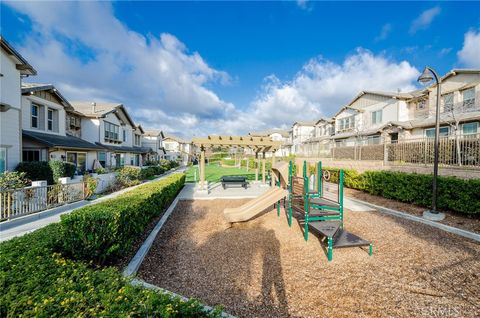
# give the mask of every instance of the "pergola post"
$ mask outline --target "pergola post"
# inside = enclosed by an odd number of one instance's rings
[[[203,191],[205,188],[204,186],[205,182],[205,147],[203,146],[201,146],[201,150],[200,167],[200,187]]]
[[[262,166],[262,183],[265,184],[266,180],[266,158],[265,151],[263,151]]]
[[[259,165],[258,151],[255,152],[256,163],[255,168],[256,166],[255,171],[255,181],[259,182],[258,181]]]
[[[272,154],[271,171],[271,179],[272,183],[271,186],[274,187],[276,186],[276,176],[273,171],[273,170],[275,163],[275,154],[276,150],[274,149],[272,150]]]

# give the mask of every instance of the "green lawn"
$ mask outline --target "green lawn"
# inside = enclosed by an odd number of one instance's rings
[[[246,169],[231,168],[223,167],[216,165],[206,165],[205,177],[206,181],[213,182],[218,182],[222,176],[241,175],[246,176],[248,180],[255,180],[255,170],[250,169],[247,173]],[[199,173],[198,166],[190,166],[186,173],[186,182],[195,182],[195,172],[196,170],[197,183],[199,179]],[[261,175],[260,173],[259,179],[261,179]]]

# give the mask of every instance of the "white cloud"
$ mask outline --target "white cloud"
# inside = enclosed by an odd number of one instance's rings
[[[342,64],[338,64],[321,57],[312,59],[306,63],[291,81],[283,83],[273,76],[269,77],[263,91],[253,102],[251,106],[251,111],[256,119],[273,127],[279,127],[285,124],[290,125],[297,120],[314,120],[323,115],[332,116],[338,109],[349,101],[362,90],[379,90],[396,91],[400,89],[404,91],[415,89],[414,83],[419,74],[417,69],[405,61],[397,63],[382,54],[376,55],[367,50],[359,48],[351,55],[346,57]]]
[[[413,34],[420,30],[423,30],[428,28],[433,21],[435,17],[437,17],[441,12],[441,8],[437,6],[430,9],[424,11],[411,23],[410,30],[410,34]]]
[[[313,4],[312,6],[311,1],[307,0],[296,0],[296,2],[297,6],[304,10],[309,11],[311,11],[313,8]]]
[[[386,39],[390,33],[392,29],[392,25],[390,23],[386,23],[388,24],[383,25],[379,35],[375,38],[375,42],[378,42]]]
[[[457,52],[457,55],[460,63],[466,67],[476,68],[480,68],[480,30],[476,31],[472,30],[465,33],[464,39],[463,46],[461,50]]]
[[[212,67],[196,52],[190,52],[185,44],[171,34],[150,35],[144,36],[129,29],[115,17],[111,4],[101,2],[57,3],[28,3],[15,2],[8,4],[32,19],[32,31],[19,49],[39,72],[33,81],[54,83],[69,100],[116,101],[125,104],[137,122],[146,128],[157,128],[187,137],[211,134],[242,134],[259,129],[288,127],[296,120],[314,120],[321,116],[333,114],[361,90],[407,90],[415,88],[412,84],[419,72],[406,61],[396,62],[382,54],[376,55],[367,50],[358,49],[339,64],[321,57],[310,59],[290,81],[281,82],[275,75],[267,77],[259,93],[244,111],[224,100],[208,86],[212,83],[225,83],[230,81],[229,75]]]
[[[166,123],[178,130],[183,126],[191,125],[192,118],[199,120],[215,117],[222,118],[235,107],[222,99],[205,85],[213,82],[229,83],[229,75],[213,68],[196,52],[189,52],[185,45],[173,35],[165,33],[156,36],[152,35],[144,36],[129,29],[114,16],[112,5],[104,2],[52,3],[32,3],[14,2],[9,5],[28,16],[33,21],[32,34],[27,37],[20,50],[38,71],[39,75],[30,80],[54,83],[70,100],[105,100],[125,103],[136,119],[138,111],[148,109],[151,113],[158,112],[172,119],[177,115],[185,121],[179,121],[179,125]],[[145,121],[144,124],[162,126],[162,122]],[[89,58],[79,58],[78,51]]]

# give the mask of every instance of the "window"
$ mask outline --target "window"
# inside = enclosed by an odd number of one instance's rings
[[[462,92],[463,96],[463,106],[465,109],[474,108],[475,104],[475,89],[473,88],[469,88],[471,89],[467,89]]]
[[[67,162],[69,162],[75,164],[76,168],[76,172],[79,174],[84,174],[86,170],[86,153],[67,152]]]
[[[425,129],[425,136],[428,138],[434,138],[435,136],[435,128],[428,128],[430,129]],[[440,137],[444,137],[449,135],[449,127],[440,127],[439,134]]]
[[[425,99],[423,100],[419,100],[416,105],[417,110],[422,110],[426,108],[426,101]]]
[[[135,166],[139,166],[140,164],[140,156],[139,154],[135,154],[134,157],[134,164]]]
[[[462,130],[464,135],[466,135],[477,134],[478,132],[479,123],[478,122],[475,122],[471,123],[466,123],[462,125]]]
[[[140,144],[140,140],[141,136],[140,135],[134,134],[134,145],[135,145],[139,146]]]
[[[124,128],[123,133],[123,142],[126,142],[126,131]]]
[[[39,114],[39,106],[37,105],[32,104],[31,109],[31,127],[34,128],[38,128]]]
[[[345,130],[350,129],[355,127],[355,115],[340,119],[339,120],[339,130]]]
[[[119,126],[105,121],[104,123],[105,139],[118,141],[119,139]]]
[[[0,173],[2,173],[6,170],[7,164],[7,149],[3,147],[1,147],[0,150]]]
[[[453,97],[454,97],[453,93],[450,93],[443,96],[443,108],[444,112],[449,112],[453,110]]]
[[[49,131],[53,131],[53,118],[54,110],[52,109],[48,109],[47,118],[47,128]]]
[[[23,150],[22,156],[22,160],[25,161],[40,161],[40,150]]]
[[[379,135],[374,135],[376,136],[368,136],[367,139],[367,144],[369,145],[380,144],[381,139]]]
[[[98,161],[102,166],[103,167],[105,168],[106,166],[106,153],[104,152],[98,152],[97,156],[98,160]]]
[[[378,124],[382,122],[382,110],[378,110],[371,113],[372,121],[372,125]]]

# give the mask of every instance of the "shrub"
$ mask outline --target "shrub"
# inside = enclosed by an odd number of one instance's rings
[[[158,175],[156,166],[149,166],[147,167],[146,167],[141,170],[141,174],[140,176],[142,180],[148,179],[156,175],[157,173]]]
[[[126,166],[118,170],[118,173],[116,177],[117,181],[121,187],[127,187],[140,184],[142,179],[142,169],[139,167],[130,166]]]
[[[345,186],[351,188],[365,191],[371,194],[381,196],[386,198],[414,204],[425,207],[430,207],[432,199],[432,188],[433,176],[429,175],[410,173],[387,171],[367,171],[361,174],[354,170],[345,170]],[[447,210],[472,215],[480,215],[480,179],[474,179],[466,180],[453,177],[447,177],[439,176],[437,184],[438,193],[437,208],[440,210]],[[340,169],[334,168],[324,168],[334,173]],[[333,173],[331,182],[338,182],[334,178],[339,174]]]
[[[98,263],[102,263],[128,249],[133,241],[144,229],[151,219],[160,214],[163,210],[175,197],[179,190],[183,187],[185,180],[185,174],[176,174],[162,180],[141,186],[124,194],[120,197],[82,208],[61,217],[61,235],[62,249],[66,254],[78,259],[93,260]]]
[[[161,293],[131,285],[128,279],[122,277],[120,272],[116,268],[108,267],[95,267],[82,262],[70,260],[58,253],[56,247],[60,242],[59,232],[60,228],[59,224],[53,224],[26,235],[0,243],[0,285],[2,289],[0,296],[0,317],[67,317],[82,316],[125,317],[129,316],[142,317],[220,317],[219,312],[206,313],[197,301],[191,300],[185,302]]]
[[[44,180],[50,185],[54,183],[53,173],[47,161],[33,161],[31,162],[20,162],[15,170],[21,172],[25,172],[27,178],[33,181]]]
[[[89,175],[85,175],[83,180],[85,184],[86,194],[85,192],[86,198],[88,198],[95,194],[95,191],[97,187],[97,180]]]
[[[74,164],[62,161],[57,160],[53,160],[48,162],[50,167],[52,171],[53,177],[55,183],[57,182],[59,178],[65,177],[69,177],[72,178],[75,174],[76,170],[76,166]]]
[[[103,168],[96,168],[94,171],[95,173],[100,174],[106,174],[107,172],[107,170],[106,169],[102,167]]]
[[[24,172],[12,171],[14,172],[8,171],[6,171],[2,174],[0,174],[0,191],[12,189],[15,189],[22,188],[27,186],[32,182],[26,178],[26,173]]]

